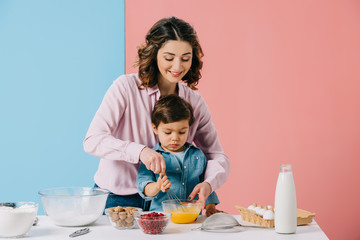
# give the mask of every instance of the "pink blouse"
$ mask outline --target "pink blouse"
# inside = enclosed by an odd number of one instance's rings
[[[151,88],[139,90],[138,86],[141,82],[137,74],[129,74],[121,76],[115,80],[108,90],[89,128],[83,143],[85,152],[100,158],[98,169],[94,177],[95,183],[99,186],[119,195],[127,195],[137,193],[136,181],[136,177],[139,165],[139,158],[141,150],[146,146],[153,148],[156,144],[158,140],[152,129],[151,122],[151,113],[155,103],[160,98],[160,92],[157,85]],[[190,129],[187,141],[190,143],[194,143],[205,153],[208,162],[204,180],[211,185],[213,191],[219,188],[227,179],[230,167],[229,161],[222,148],[217,136],[217,132],[211,121],[210,113],[206,104],[200,94],[192,90],[183,83],[178,83],[179,96],[188,101],[193,107],[195,120]]]

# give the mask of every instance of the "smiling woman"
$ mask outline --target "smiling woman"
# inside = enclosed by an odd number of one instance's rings
[[[190,24],[176,17],[161,19],[155,23],[146,36],[145,43],[138,48],[138,62],[139,70],[138,74],[122,75],[115,81],[106,94],[90,126],[84,142],[84,151],[101,158],[100,163],[94,179],[96,184],[111,191],[106,208],[129,203],[124,199],[131,199],[134,207],[146,208],[144,199],[139,195],[136,185],[136,180],[139,164],[142,163],[154,173],[163,173],[166,169],[164,157],[153,149],[157,141],[151,125],[151,113],[154,106],[161,96],[172,94],[178,95],[193,106],[195,119],[188,133],[187,142],[196,144],[206,154],[207,164],[205,178],[190,190],[185,198],[194,198],[197,194],[200,201],[204,204],[209,195],[226,181],[229,170],[229,161],[223,150],[217,137],[217,132],[212,123],[210,113],[202,97],[194,90],[201,76],[202,60],[203,53],[196,32]]]

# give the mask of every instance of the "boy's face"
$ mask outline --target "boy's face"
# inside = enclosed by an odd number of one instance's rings
[[[188,134],[189,130],[189,119],[185,119],[187,120],[183,120],[176,122],[168,123],[166,124],[162,122],[160,122],[160,123],[157,128],[156,128],[154,124],[152,125],[154,130],[155,134],[157,134],[162,147],[165,151],[172,152],[179,152],[183,151],[183,147],[187,139]]]

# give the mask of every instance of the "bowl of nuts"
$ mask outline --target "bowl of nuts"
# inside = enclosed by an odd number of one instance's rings
[[[126,207],[116,206],[118,207],[109,208],[105,209],[105,213],[108,217],[113,227],[123,230],[124,229],[130,229],[138,227],[134,218],[134,213],[141,212],[142,212],[142,208]]]

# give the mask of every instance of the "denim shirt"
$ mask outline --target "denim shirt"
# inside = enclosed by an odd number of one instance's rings
[[[184,148],[185,154],[183,162],[181,165],[172,153],[164,151],[161,147],[159,143],[152,149],[163,155],[166,165],[166,174],[171,184],[171,190],[179,199],[187,199],[196,185],[204,181],[204,175],[207,163],[204,153],[197,147],[189,143],[185,143]],[[145,186],[149,183],[157,181],[159,174],[155,174],[150,170],[147,169],[145,165],[142,162],[138,171],[136,184],[140,195],[145,199],[152,200],[150,208],[150,211],[162,211],[162,207],[161,202],[169,199],[167,193],[161,191],[154,197],[148,197],[144,195]],[[218,204],[219,201],[215,192],[212,192],[206,201],[206,204],[213,203]]]

